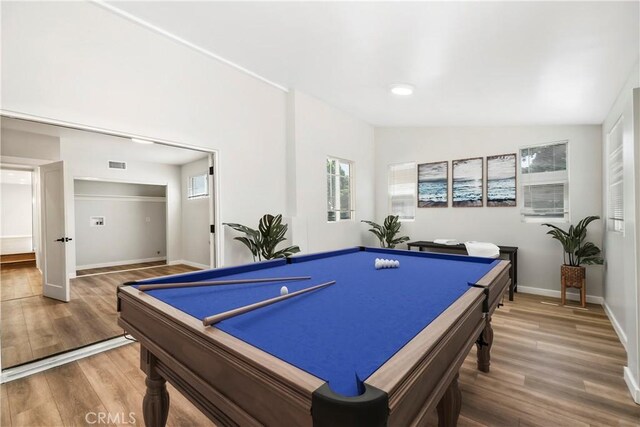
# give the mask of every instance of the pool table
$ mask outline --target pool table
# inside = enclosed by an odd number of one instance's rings
[[[478,347],[478,368],[488,373],[493,335],[490,319],[510,284],[508,261],[447,254],[360,247],[131,282],[118,287],[119,324],[141,344],[141,368],[147,375],[143,411],[146,426],[165,426],[169,408],[166,380],[220,426],[387,426],[424,425],[429,413],[436,407],[440,426],[456,426],[462,400],[457,380],[459,369],[473,344]],[[278,296],[283,285],[293,292],[335,279],[335,284],[226,319],[211,326],[204,326],[203,318]],[[310,276],[309,280],[138,290],[142,284],[171,284],[219,280],[280,278]],[[399,268],[375,269],[375,258],[399,260]]]

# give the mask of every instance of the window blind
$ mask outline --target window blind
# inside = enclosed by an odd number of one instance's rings
[[[622,117],[610,132],[608,136],[608,151],[607,166],[608,188],[607,207],[608,225],[610,230],[621,232],[624,230],[624,202],[623,198],[624,190],[624,168],[622,122]]]
[[[388,191],[390,207],[389,207],[391,215],[398,215],[400,219],[407,220],[412,220],[415,218],[416,200],[416,165],[412,162],[404,163],[389,165],[389,172]]]
[[[567,156],[568,141],[563,141],[542,145],[529,147],[521,149],[521,179],[523,199],[522,215],[524,221],[563,220],[568,220],[568,189],[569,191]]]

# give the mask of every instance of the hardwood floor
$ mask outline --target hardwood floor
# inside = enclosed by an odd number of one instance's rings
[[[29,297],[42,294],[42,282],[41,275],[38,269],[34,267],[28,267],[2,266],[0,269],[0,301],[6,301],[14,299]]]
[[[640,407],[632,401],[622,378],[622,369],[625,363],[625,352],[601,307],[589,304],[588,310],[573,309],[540,303],[559,301],[537,296],[517,294],[514,302],[506,301],[493,318],[495,334],[490,374],[476,371],[475,349],[467,358],[459,374],[463,400],[459,426],[640,426]],[[144,391],[144,376],[138,367],[138,344],[133,344],[0,386],[2,388],[2,426],[44,426],[86,424],[85,415],[89,412],[107,411],[112,414],[133,414],[137,425],[143,425],[141,408]],[[210,422],[178,392],[169,386],[171,405],[168,426],[213,426]],[[429,425],[437,425],[437,418],[432,414]]]
[[[82,276],[91,274],[95,274],[109,272],[126,270],[144,268],[158,266],[166,265],[166,261],[156,261],[152,262],[148,262],[128,264],[106,267],[86,269],[76,271],[76,276]]]
[[[116,287],[127,281],[196,270],[198,269],[184,265],[172,265],[102,274],[76,278],[71,280],[71,301],[67,303],[43,297],[41,293],[41,277],[38,269],[32,268],[2,270],[1,282],[1,312],[2,368],[10,367],[60,352],[76,348],[120,335],[123,331],[116,325]]]

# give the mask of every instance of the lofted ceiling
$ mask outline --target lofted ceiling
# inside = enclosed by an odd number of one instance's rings
[[[536,124],[600,124],[639,58],[640,30],[639,2],[229,2],[114,2],[107,5],[222,58],[286,88],[300,90],[378,126],[511,125]],[[414,96],[401,98],[389,94],[389,84],[408,83],[415,86]]]

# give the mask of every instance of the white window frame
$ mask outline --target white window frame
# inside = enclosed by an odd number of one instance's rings
[[[413,175],[414,179],[412,188],[413,188],[412,196],[413,216],[410,218],[399,218],[400,222],[414,222],[416,217],[417,199],[417,188],[418,184],[417,179],[417,162],[413,161],[408,162],[403,162],[388,164],[387,169],[387,190],[388,208],[388,212],[392,215],[399,215],[398,213],[393,211],[392,204],[391,181],[391,168],[395,166],[407,165],[411,165],[413,171]]]
[[[349,219],[340,219],[340,203],[339,196],[337,200],[338,210],[332,211],[337,213],[334,221],[328,219],[328,213],[330,212],[327,208],[327,223],[335,223],[353,221],[355,220],[356,209],[355,202],[355,162],[351,160],[340,158],[333,156],[327,156],[326,161],[337,161],[339,170],[339,163],[349,163],[349,195],[351,208],[349,211],[351,214]],[[341,178],[339,174],[330,174],[326,169],[326,162],[325,164],[325,168],[327,179],[330,175],[337,179]],[[329,201],[329,194],[327,191],[326,197],[327,205]]]
[[[521,221],[527,223],[533,223],[537,224],[544,223],[570,223],[570,199],[569,195],[570,191],[570,140],[559,140],[552,142],[528,145],[519,147],[518,152],[519,164],[518,169],[520,176],[519,183],[520,181],[521,201]],[[528,149],[549,146],[560,144],[566,144],[566,179],[562,177],[558,171],[554,172],[546,172],[538,173],[545,176],[541,176],[539,181],[532,183],[529,177],[530,173],[523,173],[522,168],[522,149]],[[530,185],[559,184],[564,184],[564,213],[563,218],[532,215],[525,212],[525,187]]]
[[[621,116],[616,122],[607,135],[606,148],[606,194],[605,215],[607,223],[607,231],[615,233],[620,233],[624,235],[625,226],[624,225],[624,149],[623,130],[624,116]],[[611,207],[612,185],[618,184],[622,186],[622,192],[621,196],[622,204],[622,218],[612,218]],[[618,181],[614,183],[611,175],[612,159],[620,154],[620,162],[621,174]],[[619,133],[620,141],[619,147],[612,151],[612,138],[618,135],[615,133]]]
[[[187,200],[195,200],[199,199],[208,198],[210,193],[209,184],[209,174],[205,172],[206,173],[202,173],[189,176],[187,180]],[[206,192],[202,194],[192,194],[193,188],[193,180],[200,177],[204,177],[205,187]]]

